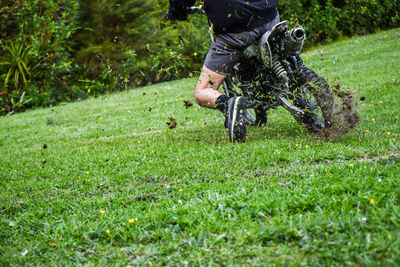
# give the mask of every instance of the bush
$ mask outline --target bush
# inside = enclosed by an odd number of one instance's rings
[[[72,37],[79,28],[78,24],[79,3],[73,0],[51,1],[34,0],[25,2],[26,13],[20,19],[20,29],[22,34],[21,39],[32,47],[33,53],[33,62],[31,70],[32,74],[32,81],[41,91],[48,92],[53,88],[61,88],[71,86],[76,80],[76,74],[79,70],[79,66],[76,63],[73,57],[74,49],[74,42]],[[63,96],[59,100],[55,94],[55,102],[62,100]]]
[[[168,6],[166,0],[159,1],[153,0],[112,0],[89,3],[82,1],[81,16],[84,28],[80,32],[77,39],[81,46],[77,54],[77,60],[84,68],[84,77],[89,80],[99,80],[106,84],[101,74],[108,69],[114,77],[111,84],[106,91],[113,90],[120,90],[126,88],[127,83],[131,86],[140,86],[186,76],[196,68],[199,69],[201,64],[198,58],[193,59],[193,51],[204,50],[203,44],[207,38],[207,27],[193,27],[199,19],[184,23],[173,24],[165,20],[165,14]],[[205,26],[207,21],[203,18],[202,22]]]
[[[0,40],[11,39],[18,34],[18,23],[17,18],[19,13],[23,12],[24,2],[23,0],[0,0]]]
[[[295,1],[297,0],[281,0],[279,7],[281,19],[287,19],[293,24],[301,24],[306,30],[308,34],[308,39],[305,45],[309,47],[317,44],[331,42],[344,36],[361,35],[372,33],[380,29],[386,29],[400,26],[400,0],[391,1],[387,0],[329,0],[325,1],[321,0]]]
[[[14,41],[24,47],[29,47],[29,56],[26,60],[27,69],[30,79],[22,86],[17,86],[17,84],[7,84],[6,78],[3,73],[8,72],[7,67],[3,64],[0,77],[2,82],[0,85],[3,88],[1,98],[2,112],[11,112],[25,109],[31,107],[57,104],[59,101],[69,101],[77,98],[76,94],[65,93],[69,87],[76,83],[79,67],[76,63],[73,54],[74,43],[72,37],[78,28],[78,18],[79,2],[72,0],[54,1],[33,0],[29,1],[25,1],[21,4],[22,8],[16,15],[16,21],[18,24],[18,35],[14,36]],[[13,43],[7,40],[2,49],[6,60],[9,56]],[[15,106],[13,99],[19,98],[23,95],[29,99],[36,99],[36,101],[23,102],[25,104]],[[36,97],[41,94],[46,97]],[[46,101],[41,101],[41,99],[46,99]],[[30,90],[26,90],[29,86]]]

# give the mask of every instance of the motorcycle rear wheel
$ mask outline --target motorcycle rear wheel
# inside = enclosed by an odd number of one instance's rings
[[[332,126],[332,121],[334,104],[334,100],[328,84],[324,78],[320,77],[312,70],[307,67],[303,64],[294,72],[293,81],[291,89],[295,97],[294,104],[306,113],[302,116],[295,118],[312,133],[319,133]]]

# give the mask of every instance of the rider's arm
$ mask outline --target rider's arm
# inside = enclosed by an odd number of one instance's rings
[[[187,7],[190,7],[194,4],[196,0],[169,0],[169,5],[168,16],[170,19],[183,20],[187,20]]]

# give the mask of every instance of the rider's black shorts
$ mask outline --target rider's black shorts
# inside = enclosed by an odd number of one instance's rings
[[[279,13],[277,13],[277,16],[270,22],[263,26],[255,28],[251,31],[238,33],[224,33],[216,35],[205,60],[204,65],[209,69],[215,72],[225,75],[229,74],[233,67],[243,54],[244,49],[253,43],[259,38],[267,31],[272,29],[276,24],[280,22],[279,17]]]

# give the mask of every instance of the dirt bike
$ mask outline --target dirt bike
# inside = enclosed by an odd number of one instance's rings
[[[247,123],[263,126],[267,123],[267,111],[282,106],[292,114],[296,121],[307,128],[310,132],[319,133],[331,126],[334,100],[327,83],[324,78],[320,77],[312,70],[305,66],[299,55],[306,37],[305,30],[300,26],[289,30],[287,21],[283,21],[274,26],[271,30],[266,32],[254,43],[245,49],[242,57],[234,67],[231,73],[223,82],[223,87],[227,96],[231,97],[243,95],[251,103],[246,111]],[[190,7],[193,13],[197,12],[204,13],[202,7]],[[210,30],[212,42],[214,37]]]

